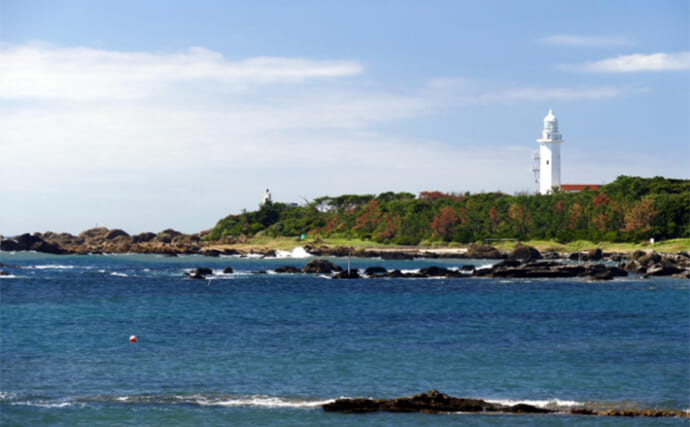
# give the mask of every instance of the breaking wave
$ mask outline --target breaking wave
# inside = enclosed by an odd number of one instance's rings
[[[276,258],[308,258],[314,256],[309,253],[302,247],[295,247],[292,251],[288,251],[276,250]]]

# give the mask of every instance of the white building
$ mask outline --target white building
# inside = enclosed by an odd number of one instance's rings
[[[563,141],[558,128],[558,122],[551,109],[548,114],[544,119],[544,128],[540,138],[536,140],[540,144],[539,163],[539,190],[541,194],[551,194],[553,187],[560,188],[561,184],[561,165],[560,148]]]
[[[265,205],[272,202],[272,198],[269,189],[266,189],[264,193],[263,193],[261,205]]]

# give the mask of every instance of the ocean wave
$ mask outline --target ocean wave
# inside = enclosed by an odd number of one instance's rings
[[[206,406],[239,407],[284,408],[291,408],[302,409],[319,408],[323,405],[334,400],[312,399],[292,397],[282,397],[263,395],[245,395],[211,394],[202,393],[189,395],[173,394],[152,394],[117,396],[102,395],[77,398],[74,402],[108,404],[108,403],[125,404],[158,405],[191,405]]]
[[[76,267],[73,265],[69,265],[51,264],[47,264],[45,265],[41,265],[29,266],[26,268],[35,269],[73,269]]]
[[[482,399],[490,403],[491,403],[509,406],[513,406],[519,404],[525,404],[537,407],[556,410],[574,407],[580,407],[585,405],[585,402],[581,402],[572,400],[563,400],[556,398],[551,399],[537,400],[503,399]]]
[[[276,258],[308,258],[314,256],[309,253],[302,247],[296,247],[291,250],[293,251],[288,251],[276,250]]]
[[[110,274],[111,276],[122,277],[128,277],[128,275],[124,273],[115,272],[111,272]]]
[[[0,279],[8,279],[17,278],[17,276],[12,274],[7,274],[9,275],[0,275]]]

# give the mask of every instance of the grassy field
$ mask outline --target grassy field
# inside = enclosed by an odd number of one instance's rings
[[[598,247],[607,252],[631,252],[639,249],[647,251],[651,250],[668,253],[683,251],[690,251],[690,238],[683,238],[657,242],[651,244],[647,241],[639,243],[628,243],[577,241],[566,243],[561,243],[554,241],[533,240],[520,243],[536,247],[539,251],[573,252],[584,251]],[[305,245],[346,246],[356,248],[395,248],[395,246],[385,245],[375,242],[356,239],[350,240],[342,238],[333,238],[315,239],[309,238],[302,240],[297,238],[256,236],[243,243],[224,245],[211,245],[220,248],[230,248],[243,251],[272,249],[281,250],[290,250],[296,247]],[[446,244],[435,242],[422,242],[420,248],[432,247],[437,248],[462,248],[467,246],[459,243]],[[517,241],[493,241],[488,243],[502,250],[509,250],[515,247]]]

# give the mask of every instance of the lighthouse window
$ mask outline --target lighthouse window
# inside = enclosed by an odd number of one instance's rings
[[[549,165],[549,160],[546,160],[546,165]]]

